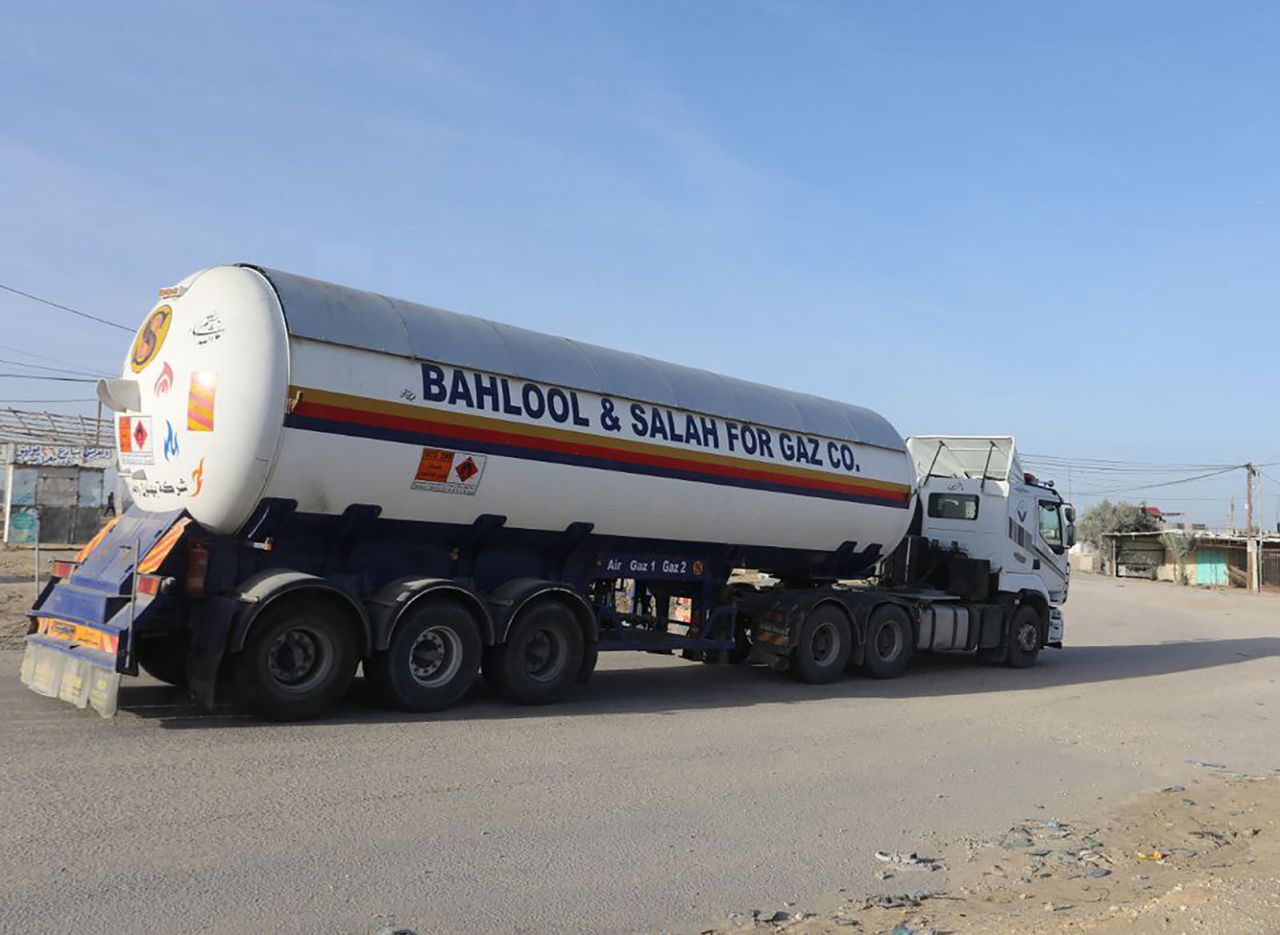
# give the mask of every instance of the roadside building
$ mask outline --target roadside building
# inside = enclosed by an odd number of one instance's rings
[[[1202,587],[1250,587],[1250,553],[1255,556],[1256,572],[1253,588],[1280,589],[1280,534],[1247,536],[1242,534],[1190,529],[1168,529],[1160,532],[1119,533],[1106,536],[1112,576],[1165,581]]]
[[[1079,541],[1068,550],[1068,556],[1070,567],[1073,573],[1083,573],[1098,574],[1102,573],[1102,557],[1092,543]]]
[[[114,450],[110,445],[110,424],[83,417],[0,409],[0,501],[3,505],[3,542],[13,544],[84,542],[101,526],[108,501],[108,472],[115,464]]]

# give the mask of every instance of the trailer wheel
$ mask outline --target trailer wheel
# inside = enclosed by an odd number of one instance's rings
[[[1022,604],[1014,612],[1009,625],[1006,664],[1013,668],[1028,668],[1036,662],[1041,646],[1040,613],[1030,604]]]
[[[155,679],[175,687],[185,687],[188,681],[187,662],[190,642],[188,633],[170,633],[161,635],[139,637],[135,646],[135,657],[140,667]]]
[[[797,646],[792,650],[788,672],[799,681],[812,684],[822,684],[831,682],[843,675],[852,650],[852,630],[847,616],[835,606],[823,605],[810,612],[801,626]]]
[[[257,714],[269,720],[288,721],[314,717],[335,704],[349,689],[359,657],[357,636],[348,619],[330,603],[320,598],[284,599],[279,608],[266,608],[261,619],[255,622],[244,648],[234,659],[234,676],[239,694]]]
[[[752,631],[750,625],[739,615],[734,628],[735,647],[727,652],[727,662],[732,665],[742,665],[750,659],[754,644]]]
[[[398,623],[386,651],[376,653],[365,665],[366,675],[378,696],[386,704],[417,712],[439,711],[457,703],[472,685],[478,672],[483,644],[479,624],[473,613],[451,600],[424,598],[413,605]]]
[[[557,700],[581,672],[584,650],[583,634],[572,612],[558,602],[543,602],[522,614],[512,625],[504,642],[490,648],[485,657],[485,678],[506,700],[519,704],[544,704]]]
[[[912,649],[912,626],[911,619],[903,608],[892,604],[884,604],[874,610],[868,623],[862,666],[866,674],[879,679],[895,678],[904,672],[910,660]]]
[[[584,684],[588,682],[597,666],[599,655],[598,646],[594,643],[585,643],[583,657],[575,678],[576,684]]]

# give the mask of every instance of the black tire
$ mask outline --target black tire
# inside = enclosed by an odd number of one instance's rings
[[[832,682],[844,674],[853,648],[852,628],[845,613],[837,607],[825,604],[810,612],[801,626],[797,645],[791,652],[788,673],[797,680],[811,684],[823,684]]]
[[[735,647],[727,652],[726,661],[732,665],[742,665],[749,661],[754,645],[752,630],[740,614],[734,628],[735,640]]]
[[[502,697],[501,685],[497,673],[499,666],[499,657],[498,650],[501,644],[490,646],[485,646],[482,652],[481,674],[484,682],[492,693],[496,696]]]
[[[1028,668],[1035,664],[1042,644],[1041,618],[1036,608],[1028,604],[1022,604],[1016,608],[1010,621],[1007,639],[1007,651],[1006,664],[1013,668]]]
[[[866,643],[864,647],[862,669],[869,676],[879,679],[888,679],[900,676],[908,666],[912,654],[914,629],[910,617],[902,607],[890,604],[878,606],[872,613],[867,626]]]
[[[583,658],[575,678],[576,684],[584,684],[588,682],[597,666],[599,654],[598,647],[595,643],[588,642],[584,646]]]
[[[186,687],[188,683],[187,660],[190,645],[189,634],[184,632],[151,636],[142,635],[138,638],[135,648],[135,657],[139,666],[155,679],[176,687]]]
[[[480,624],[473,612],[453,600],[425,597],[414,604],[398,621],[387,649],[374,655],[365,665],[366,676],[380,700],[385,704],[413,712],[429,712],[443,710],[460,700],[473,684],[479,669],[483,646]]]
[[[244,647],[234,658],[234,678],[239,696],[256,713],[267,720],[290,721],[314,717],[334,705],[349,689],[359,659],[358,638],[350,619],[324,599],[303,597],[289,600],[277,608],[268,608],[261,619],[255,622]]]
[[[509,702],[526,705],[546,704],[557,700],[574,681],[581,669],[584,652],[583,634],[572,612],[562,604],[555,602],[542,602],[522,613],[510,628],[505,641],[491,648],[484,661],[486,680]]]

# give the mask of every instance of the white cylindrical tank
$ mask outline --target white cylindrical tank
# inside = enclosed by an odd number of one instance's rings
[[[351,504],[376,504],[383,519],[423,522],[423,537],[449,537],[487,513],[506,518],[504,530],[559,533],[574,523],[591,523],[593,536],[657,550],[676,544],[730,546],[759,569],[802,567],[818,553],[881,555],[894,549],[907,529],[915,471],[903,440],[885,419],[868,410],[256,267],[224,266],[202,270],[162,293],[131,346],[119,380],[107,381],[99,393],[115,408],[120,469],[136,502],[147,511],[183,509],[216,533],[235,533],[264,497],[294,500],[300,513],[339,515]]]

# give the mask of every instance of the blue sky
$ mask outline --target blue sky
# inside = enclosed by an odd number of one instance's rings
[[[1280,190],[1280,7],[1265,3],[767,3],[56,4],[12,6],[0,18],[0,75],[6,128],[0,136],[0,282],[135,326],[161,286],[210,263],[247,260],[873,407],[907,433],[1016,433],[1024,450],[1076,458],[1192,463],[1280,460],[1275,406]],[[117,368],[128,336],[3,294],[4,344],[98,370]],[[1152,501],[1218,523],[1245,485],[1241,473],[1146,494]],[[90,396],[73,385],[3,378],[0,399]],[[1270,484],[1262,515],[1280,510],[1280,484]],[[1100,474],[1075,485],[1081,491],[1116,486]],[[1132,485],[1183,474],[1122,475]]]

